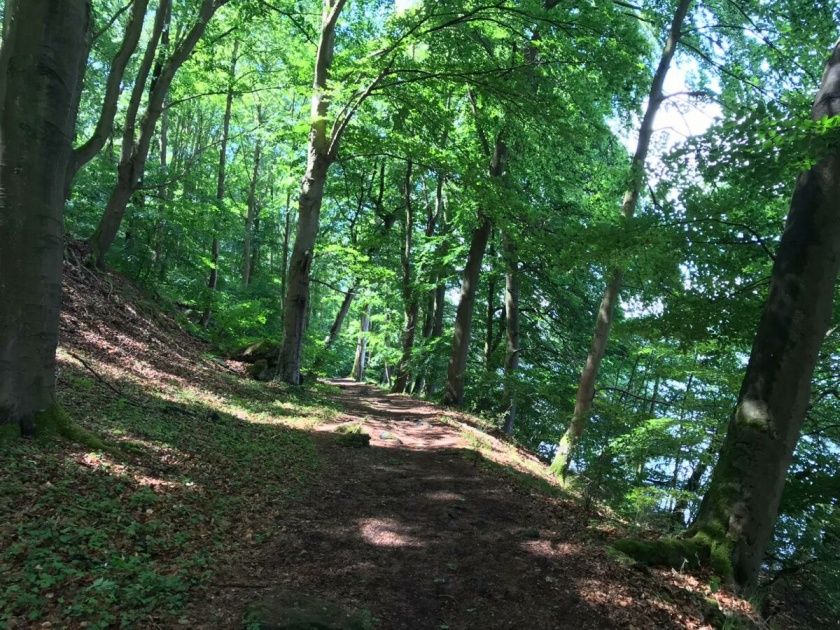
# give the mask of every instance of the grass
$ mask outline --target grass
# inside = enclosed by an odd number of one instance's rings
[[[319,463],[312,437],[296,425],[328,420],[333,412],[323,401],[324,391],[314,389],[282,401],[288,415],[272,415],[278,396],[257,383],[247,383],[234,394],[198,389],[148,391],[125,388],[128,396],[119,400],[73,365],[63,365],[61,401],[72,420],[104,443],[67,441],[58,432],[37,440],[6,440],[0,458],[3,475],[0,498],[0,627],[48,621],[62,628],[85,620],[90,628],[154,624],[169,626],[181,620],[188,593],[205,585],[224,556],[267,536],[287,503],[295,499],[318,475]]]

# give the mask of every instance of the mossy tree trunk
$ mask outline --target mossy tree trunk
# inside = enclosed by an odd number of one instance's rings
[[[840,261],[840,151],[835,150],[799,177],[774,265],[769,296],[762,312],[736,408],[732,416],[711,481],[690,531],[725,546],[730,555],[734,578],[739,585],[749,586],[755,582],[772,535],[786,476],[810,400],[811,380],[822,342],[830,324],[833,299]],[[813,110],[815,120],[840,114],[840,43],[829,60]]]
[[[5,4],[7,27],[0,54],[0,244],[0,424],[17,423],[23,435],[30,435],[60,414],[55,405],[55,352],[57,348],[64,236],[63,219],[65,176],[71,155],[90,17],[89,0],[10,0]]]

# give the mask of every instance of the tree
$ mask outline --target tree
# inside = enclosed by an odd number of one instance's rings
[[[82,85],[82,76],[90,19],[90,6],[87,0],[12,0],[6,3],[6,31],[0,51],[0,212],[0,408],[0,424],[17,423],[25,436],[61,420],[55,399],[55,351],[57,346],[64,238],[63,219],[64,186]]]
[[[754,585],[772,534],[788,469],[810,401],[811,382],[820,349],[830,324],[832,305],[840,261],[840,152],[834,147],[817,164],[798,178],[773,269],[769,296],[764,306],[736,407],[732,415],[710,483],[690,532],[708,540],[730,559],[735,581],[742,586]],[[837,44],[829,60],[813,108],[814,120],[829,119],[840,114],[840,48]]]
[[[609,279],[596,315],[596,322],[589,353],[582,371],[575,401],[575,408],[570,422],[558,445],[552,465],[553,471],[565,477],[571,461],[571,455],[583,431],[590,412],[599,370],[607,345],[622,282],[622,269],[614,269],[609,272]],[[652,83],[645,112],[641,123],[637,148],[630,165],[628,184],[622,203],[622,215],[628,220],[633,218],[646,176],[646,163],[653,131],[654,120],[665,97],[662,89],[682,34],[683,23],[693,0],[680,0],[676,7],[665,44]]]
[[[121,158],[118,167],[117,182],[113,189],[104,212],[89,242],[92,251],[91,260],[98,266],[104,266],[106,255],[116,237],[131,196],[138,187],[143,176],[155,128],[163,112],[165,100],[176,73],[192,54],[213,15],[229,0],[202,0],[194,22],[162,66],[159,75],[155,77],[150,91],[146,108],[139,127],[139,136],[135,136],[135,118],[138,112],[147,76],[154,60],[157,46],[171,10],[171,0],[160,0],[152,36],[143,59],[135,84],[124,133]]]

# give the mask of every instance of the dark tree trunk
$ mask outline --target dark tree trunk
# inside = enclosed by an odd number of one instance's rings
[[[516,419],[516,389],[514,381],[520,358],[519,290],[519,264],[515,243],[507,234],[503,234],[503,241],[504,255],[506,267],[505,306],[507,341],[505,364],[505,397],[507,409],[503,430],[507,435],[512,435]]]
[[[719,458],[692,530],[729,549],[735,581],[744,587],[754,584],[772,534],[787,473],[809,403],[813,371],[831,319],[832,304],[840,263],[840,153],[836,150],[799,177],[774,265],[769,296],[762,312],[736,408],[730,420]],[[840,111],[840,44],[830,57],[813,110],[814,120],[836,116]]]
[[[90,240],[93,261],[99,266],[104,266],[104,259],[115,239],[131,196],[141,181],[155,128],[164,108],[165,99],[177,71],[190,56],[205,30],[208,22],[219,7],[225,4],[226,0],[202,0],[195,23],[164,64],[152,87],[144,115],[139,126],[139,138],[134,142],[134,121],[127,121],[122,157],[118,170],[117,182],[95,232]],[[160,38],[164,22],[171,7],[171,0],[161,0],[158,12],[164,11],[160,22],[157,17],[153,37]]]
[[[460,300],[457,308],[450,359],[447,374],[447,381],[444,396],[444,404],[455,406],[463,404],[466,366],[468,358],[472,319],[476,294],[483,258],[492,230],[492,223],[486,216],[480,215],[478,227],[473,231],[466,265],[463,274]],[[506,152],[506,147],[501,138],[497,138],[490,166],[490,177],[500,178],[504,171],[504,163]],[[487,145],[486,140],[481,143]]]
[[[329,109],[329,101],[327,97],[328,77],[333,58],[336,22],[347,0],[324,0],[323,5],[322,23],[316,59],[311,106],[312,120],[309,139],[307,166],[302,183],[298,206],[298,222],[295,241],[289,266],[284,304],[283,340],[279,357],[278,379],[289,384],[300,384],[301,356],[309,297],[310,276],[315,244],[319,228],[320,214],[328,170],[335,157],[339,137],[330,135],[327,130],[327,116]]]
[[[551,469],[561,477],[567,474],[573,452],[583,432],[591,411],[599,369],[606,350],[623,276],[622,269],[609,270],[609,279],[596,316],[596,322],[590,349],[580,379],[572,418],[558,446]],[[693,0],[680,0],[674,14],[666,43],[662,51],[659,63],[654,75],[646,108],[639,131],[638,145],[630,166],[629,183],[622,202],[622,213],[627,220],[634,216],[646,175],[646,162],[654,129],[653,124],[664,98],[663,89],[665,80],[682,34],[682,25]]]
[[[356,288],[355,286],[346,292],[341,305],[337,313],[328,335],[325,341],[325,347],[330,348],[338,338],[345,319],[349,312],[356,295]]]
[[[412,162],[408,160],[404,184],[404,200],[405,206],[404,229],[404,245],[401,254],[401,263],[403,274],[402,280],[405,321],[402,339],[402,356],[398,366],[393,388],[394,392],[401,393],[407,391],[410,377],[410,368],[416,334],[419,312],[419,301],[414,286],[415,279],[411,259],[412,255],[414,224],[414,213],[412,199]]]
[[[0,406],[0,424],[17,423],[23,435],[30,435],[56,421],[60,412],[55,403],[55,355],[58,333],[64,236],[63,213],[65,175],[71,155],[82,78],[81,73],[90,19],[90,6],[88,0],[8,0],[5,7],[9,27],[0,48],[0,226]]]
[[[448,405],[458,406],[462,404],[464,395],[465,377],[468,356],[471,327],[476,292],[484,254],[492,229],[492,225],[489,219],[482,216],[479,224],[472,234],[471,243],[462,280],[460,300],[457,308],[450,359],[447,375],[447,380],[444,403]]]

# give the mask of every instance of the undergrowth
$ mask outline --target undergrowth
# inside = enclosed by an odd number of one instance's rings
[[[4,480],[0,487],[0,627],[48,621],[62,628],[84,620],[89,628],[153,624],[172,625],[182,613],[189,592],[205,584],[224,555],[267,537],[283,506],[312,482],[320,466],[311,435],[295,427],[296,420],[316,422],[331,416],[320,391],[308,391],[282,401],[258,384],[239,382],[237,392],[190,390],[168,391],[166,401],[160,391],[129,389],[125,398],[116,398],[78,367],[62,366],[61,402],[82,436],[97,435],[103,442],[62,438],[63,431],[53,431],[37,440],[7,440],[0,455]]]

